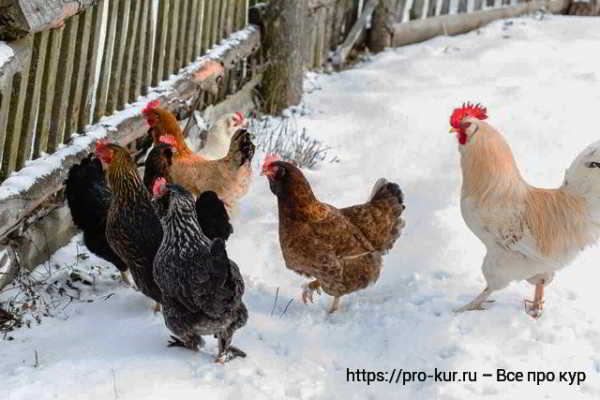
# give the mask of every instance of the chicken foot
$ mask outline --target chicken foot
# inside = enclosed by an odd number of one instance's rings
[[[541,280],[540,282],[536,283],[535,288],[533,301],[525,299],[524,303],[527,314],[536,319],[542,315],[544,300],[543,301],[544,291],[544,285],[545,281]]]
[[[218,339],[219,353],[215,361],[217,363],[223,364],[237,357],[246,358],[246,353],[238,348],[231,345],[232,338],[232,334],[228,333],[218,334]]]
[[[454,312],[459,313],[467,311],[482,310],[486,310],[486,307],[484,307],[484,304],[488,304],[494,302],[494,300],[488,300],[489,296],[492,294],[492,290],[488,287],[486,287],[474,300],[464,306],[454,310]]]
[[[309,299],[311,303],[315,302],[313,300],[313,292],[317,291],[317,294],[321,295],[321,286],[319,281],[317,280],[313,280],[313,281],[307,284],[302,285],[302,300],[304,304],[308,304]]]

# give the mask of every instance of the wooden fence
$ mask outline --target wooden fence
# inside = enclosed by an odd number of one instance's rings
[[[266,56],[260,52],[260,28],[247,27],[250,6],[258,2],[254,0],[84,0],[74,3],[86,5],[76,15],[66,18],[62,28],[54,29],[58,23],[41,19],[28,23],[31,33],[8,43],[15,56],[8,62],[1,62],[4,43],[0,43],[0,185],[12,173],[25,167],[41,165],[56,152],[72,142],[74,134],[87,135],[102,123],[105,116],[126,114],[113,129],[112,138],[133,148],[137,139],[145,134],[146,128],[139,114],[128,116],[126,108],[141,96],[158,93],[162,102],[176,100],[189,101],[197,90],[184,76],[171,76],[188,69],[207,57],[218,59],[225,65],[224,83],[218,93],[204,93],[199,108],[230,103],[237,107],[253,95],[252,91],[260,81],[260,72]],[[68,239],[72,233],[59,234],[68,213],[62,205],[60,190],[69,167],[86,155],[94,143],[91,139],[85,146],[65,157],[31,185],[8,196],[0,195],[0,287],[10,279],[3,251],[13,251],[8,264],[18,258],[29,267],[45,259]],[[304,63],[307,68],[318,68],[330,62],[332,53],[346,39],[361,16],[364,8],[371,0],[298,0],[309,2],[304,45]],[[420,20],[436,20],[450,14],[475,14],[482,9],[506,7],[525,0],[380,0],[389,5],[395,25],[406,26]],[[244,28],[246,33],[226,52],[212,47]],[[34,0],[30,3],[7,0],[3,3],[32,4],[44,1]],[[43,0],[47,3],[63,4],[62,0]],[[356,43],[365,42],[365,33]],[[0,25],[6,21],[0,13]],[[32,175],[27,167],[24,176]],[[13,28],[10,33],[22,31]]]

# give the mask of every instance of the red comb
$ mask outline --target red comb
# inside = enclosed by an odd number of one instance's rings
[[[153,184],[153,194],[156,195],[163,193],[165,186],[167,183],[166,179],[164,177],[160,177],[156,179],[155,180]]]
[[[96,152],[103,152],[109,143],[108,139],[101,139],[96,141]]]
[[[487,109],[480,104],[479,103],[475,105],[468,103],[463,103],[462,107],[454,109],[454,110],[450,118],[450,124],[453,128],[458,129],[460,128],[460,123],[464,117],[474,117],[480,120],[487,119]]]
[[[270,154],[265,157],[261,170],[261,174],[264,174],[266,170],[268,170],[272,163],[280,160],[281,159],[279,155],[275,154]]]
[[[146,114],[152,110],[156,108],[160,105],[160,101],[158,100],[153,100],[155,101],[150,101],[142,111],[143,114]]]
[[[162,143],[164,143],[174,147],[176,146],[176,141],[173,135],[162,135],[161,137],[160,135],[159,141]]]

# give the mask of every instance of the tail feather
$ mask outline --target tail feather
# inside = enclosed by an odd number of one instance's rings
[[[209,239],[213,240],[217,238],[222,238],[225,242],[233,232],[233,228],[229,221],[229,217],[224,204],[213,191],[205,191],[196,199],[196,209],[198,221],[203,232]]]
[[[108,188],[101,162],[92,154],[70,169],[65,185],[65,195],[74,223],[83,233],[84,244],[94,254],[112,263],[121,271],[127,270],[125,263],[118,257],[107,242],[105,233],[106,229],[106,220],[113,192]]]
[[[397,239],[398,239],[405,224],[401,216],[405,208],[403,193],[398,185],[381,178],[375,184],[367,203],[342,209],[341,211],[354,225],[358,227],[377,250],[384,253],[391,249]]]

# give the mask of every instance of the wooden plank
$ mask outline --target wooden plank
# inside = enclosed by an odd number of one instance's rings
[[[459,0],[457,12],[459,13],[463,13],[467,12],[467,7],[468,1],[466,0]]]
[[[34,142],[34,149],[33,158],[39,157],[42,153],[47,151],[50,128],[50,122],[52,114],[52,106],[54,102],[55,86],[57,75],[62,37],[62,30],[52,30],[49,37],[46,57],[45,61],[41,96],[40,97],[40,107],[37,122],[36,134]]]
[[[6,40],[11,41],[24,37],[29,34],[43,31],[54,28],[61,27],[66,19],[74,15],[95,4],[98,0],[81,0],[75,1],[53,0],[3,0],[0,4],[2,11],[2,18],[0,18],[0,40]]]
[[[213,9],[212,21],[211,30],[211,47],[216,44],[220,42],[220,27],[221,29],[220,20],[220,16],[222,5],[223,0],[213,0],[214,4]]]
[[[147,23],[141,20],[141,6],[143,1],[139,0],[133,0],[130,5],[129,12],[129,22],[126,39],[127,45],[125,49],[124,58],[120,76],[119,89],[117,107],[120,110],[124,108],[132,96],[132,92],[135,88],[135,82],[137,70],[136,65],[134,65],[134,55],[136,59],[144,57],[140,48],[143,48],[142,41],[138,36],[139,29],[140,25]]]
[[[440,15],[448,15],[450,11],[450,0],[443,0],[443,2]]]
[[[170,9],[169,0],[160,0],[157,19],[156,43],[154,49],[153,71],[152,78],[152,86],[157,86],[162,80],[165,73],[165,62],[167,43],[167,39],[169,28],[169,13]]]
[[[88,62],[88,54],[90,47],[90,40],[93,28],[92,23],[94,9],[88,9],[85,13],[78,16],[79,20],[76,38],[77,43],[75,50],[73,72],[71,79],[71,90],[69,96],[70,99],[67,110],[67,121],[64,138],[64,144],[68,141],[71,134],[78,130],[78,122],[82,107],[82,96],[85,79],[86,65]],[[92,51],[96,51],[95,47]]]
[[[185,58],[185,54],[187,46],[187,28],[189,20],[188,4],[188,0],[180,0],[180,6],[178,22],[178,29],[176,46],[175,53],[175,65],[174,70],[175,72],[179,71],[182,67],[186,65]]]
[[[121,86],[124,80],[122,75],[125,62],[125,53],[126,49],[132,46],[128,38],[130,20],[131,0],[120,0],[117,17],[118,21],[115,37],[115,46],[111,63],[111,67],[107,102],[106,103],[106,115],[111,115],[119,105],[121,94]],[[122,110],[122,107],[117,108]]]
[[[142,88],[145,84],[144,77],[144,70],[148,70],[148,76],[150,76],[151,65],[150,60],[146,53],[151,47],[151,42],[148,46],[148,41],[152,39],[147,34],[148,28],[151,24],[150,14],[151,0],[142,0],[138,23],[137,24],[136,40],[131,75],[132,84],[131,85],[128,99],[129,103],[135,101],[142,93]]]
[[[59,145],[64,142],[67,106],[70,101],[70,93],[71,81],[73,70],[75,51],[75,47],[77,40],[78,17],[75,17],[68,20],[64,29],[61,46],[59,61],[60,65],[58,69],[52,112],[48,142],[48,152],[52,153],[58,149]]]
[[[221,6],[221,10],[219,16],[218,42],[220,42],[229,35],[227,31],[227,16],[229,12],[229,0],[222,0]]]
[[[108,1],[109,8],[107,18],[108,25],[106,29],[104,48],[102,63],[96,94],[96,103],[93,121],[96,122],[102,117],[107,114],[106,109],[109,92],[111,69],[111,59],[113,58],[115,51],[115,39],[119,14],[118,9],[119,1]]]
[[[474,4],[474,8],[473,9],[474,11],[478,11],[482,9],[483,7],[483,0],[473,0]]]
[[[414,0],[413,2],[413,6],[410,12],[411,16],[410,20],[417,20],[422,18],[423,12],[423,7],[425,0]]]
[[[235,24],[236,10],[236,6],[237,0],[226,0],[227,7],[225,15],[225,31],[224,37],[226,38],[234,32]]]
[[[173,0],[169,2],[170,7],[169,16],[169,24],[167,38],[167,46],[165,50],[165,60],[164,58],[165,69],[163,73],[162,79],[165,80],[169,79],[170,75],[175,72],[175,52],[177,45],[178,26],[179,16],[180,0]]]
[[[212,46],[212,30],[213,10],[214,0],[204,0],[205,5],[204,10],[203,30],[202,41],[202,54],[205,54]]]
[[[564,12],[570,4],[570,0],[555,0],[543,1],[533,1],[510,7],[499,8],[488,10],[477,11],[469,14],[458,14],[435,17],[424,20],[407,22],[394,24],[394,46],[400,46],[420,42],[441,35],[455,35],[465,33],[478,28],[495,20],[506,18],[511,18],[540,9],[540,7],[545,7],[550,12],[555,14]]]
[[[140,89],[142,96],[147,94],[152,83],[152,76],[154,64],[153,59],[153,54],[156,42],[154,36],[155,27],[153,23],[149,23],[147,24],[143,24],[144,39],[143,62],[138,67],[138,73],[141,77],[141,87]],[[146,21],[151,21],[153,17],[153,8],[151,0],[146,0],[143,18]],[[136,89],[136,99],[138,95]]]
[[[46,54],[48,47],[48,43],[49,31],[34,34],[33,39],[32,53],[29,74],[26,99],[23,117],[23,127],[22,138],[19,144],[17,163],[17,169],[22,168],[27,160],[31,158],[35,124],[40,104],[40,97],[42,86]]]
[[[12,80],[12,89],[8,114],[8,118],[6,126],[6,140],[4,144],[4,155],[3,153],[0,175],[0,179],[5,179],[9,174],[15,170],[20,138],[23,118],[23,111],[25,100],[27,87],[28,73],[28,67],[25,71],[15,73]],[[30,39],[30,36],[22,40]]]
[[[319,68],[323,66],[326,63],[328,54],[329,52],[327,38],[327,8],[323,7],[318,10],[319,22],[319,40],[318,47],[319,55],[318,53],[319,62],[316,67]]]
[[[204,24],[204,20],[205,0],[197,0],[198,5],[197,6],[198,8],[195,20],[196,31],[195,32],[195,39],[193,49],[193,54],[192,59],[194,60],[202,54],[202,46],[204,38],[204,29],[203,31]]]
[[[4,154],[4,148],[6,137],[6,123],[8,119],[8,113],[10,102],[11,93],[12,87],[12,77],[6,78],[7,82],[0,89],[0,164]],[[0,183],[6,178],[0,176]]]
[[[495,1],[497,0],[486,0],[486,3],[487,7],[494,7],[495,5]]]
[[[431,17],[436,15],[436,12],[437,0],[427,0],[429,1],[427,10],[426,14],[426,17]]]
[[[77,131],[83,131],[84,127],[91,122],[93,112],[92,107],[94,98],[97,67],[97,61],[99,53],[100,41],[102,31],[104,10],[105,4],[104,0],[100,0],[97,5],[92,10],[92,16],[91,27],[92,31],[89,43],[92,51],[88,51],[88,56],[85,68],[83,87],[81,99],[82,106],[79,113]]]
[[[198,0],[189,0],[188,10],[189,10],[187,17],[186,30],[185,38],[186,38],[185,46],[184,59],[184,65],[190,64],[194,58],[194,50],[196,43],[200,41],[200,39],[197,35],[198,22],[198,12],[200,1]]]

